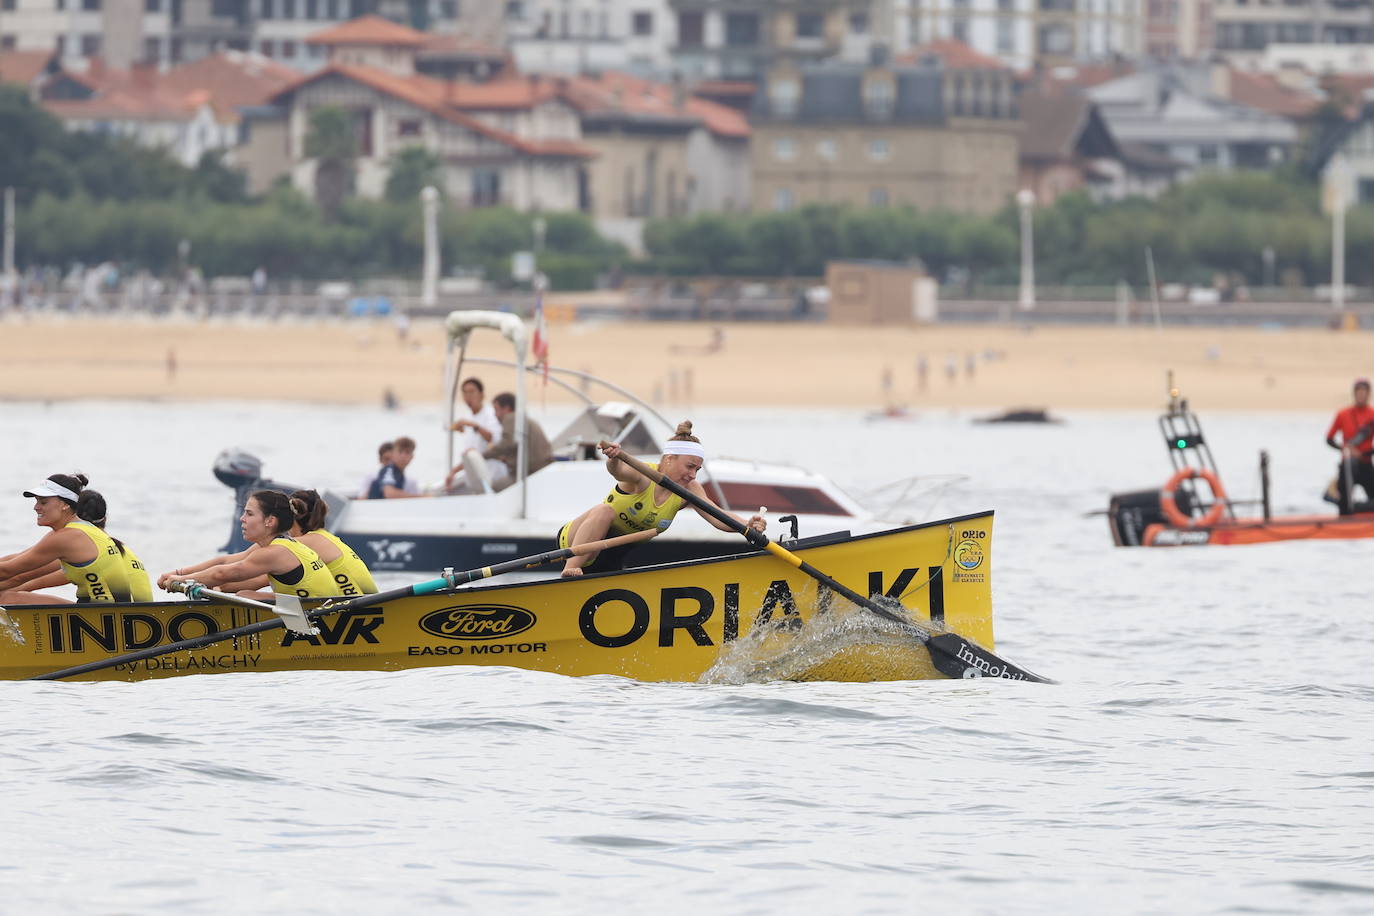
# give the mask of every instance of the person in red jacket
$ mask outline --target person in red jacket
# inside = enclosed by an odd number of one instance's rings
[[[1327,433],[1326,443],[1342,452],[1337,479],[1340,513],[1345,516],[1353,511],[1353,487],[1356,483],[1363,488],[1367,500],[1374,500],[1374,439],[1374,410],[1369,404],[1371,386],[1368,379],[1356,379],[1353,388],[1354,403],[1337,412]]]

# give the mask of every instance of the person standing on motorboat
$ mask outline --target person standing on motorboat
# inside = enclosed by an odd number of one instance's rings
[[[67,599],[31,591],[60,584],[51,578],[58,569],[77,590],[77,602],[122,602],[151,599],[151,589],[141,563],[128,547],[103,531],[107,512],[104,498],[96,491],[86,489],[88,478],[81,474],[53,474],[23,496],[35,499],[36,524],[53,529],[27,550],[0,559],[0,583],[11,587],[0,592],[0,604],[49,604],[70,603]]]
[[[406,479],[405,470],[413,459],[416,447],[415,441],[406,435],[394,440],[394,449],[390,461],[383,466],[369,488],[367,498],[371,499],[416,497],[421,495],[413,482]]]
[[[559,548],[567,548],[615,536],[653,529],[666,530],[679,510],[686,504],[682,498],[655,484],[620,459],[621,447],[611,442],[602,449],[607,458],[606,467],[617,483],[604,500],[561,528],[558,534]],[[651,466],[707,503],[716,506],[695,478],[704,465],[705,453],[698,438],[692,435],[692,422],[682,421],[666,445],[659,463]],[[562,572],[563,577],[581,576],[585,568],[597,571],[621,569],[630,547],[620,547],[594,554],[568,558]],[[744,525],[761,532],[766,529],[766,520],[755,514]],[[700,509],[696,509],[702,518],[720,530],[734,530]]]
[[[338,596],[341,592],[327,566],[315,551],[290,535],[295,519],[289,498],[280,492],[259,489],[250,496],[240,518],[242,534],[252,546],[244,553],[219,559],[229,560],[179,569],[159,576],[158,585],[165,589],[170,581],[192,578],[201,585],[230,592],[254,592],[264,576],[274,592],[293,594],[301,598]]]
[[[459,454],[473,448],[482,451],[500,439],[502,428],[501,422],[494,409],[493,405],[484,403],[484,386],[480,379],[471,377],[461,383],[461,392],[463,401],[470,411],[471,417],[455,420],[450,429],[455,432],[466,432],[459,442]]]
[[[464,454],[464,461],[453,468],[446,477],[446,487],[451,490],[455,489],[455,480],[466,468],[477,473],[468,475],[468,488],[475,492],[487,488],[498,492],[516,482],[516,467],[519,448],[515,429],[516,409],[516,395],[504,391],[493,398],[493,408],[500,425],[500,439],[482,451],[470,450]],[[525,419],[525,467],[526,477],[553,462],[552,447],[540,424],[527,415]],[[475,460],[475,456],[480,456],[480,461]]]
[[[1337,412],[1328,431],[1326,439],[1327,444],[1341,451],[1341,457],[1336,484],[1341,515],[1353,513],[1353,485],[1360,485],[1363,489],[1367,500],[1374,500],[1374,410],[1369,404],[1371,387],[1368,379],[1360,378],[1355,381],[1353,387],[1354,403]]]

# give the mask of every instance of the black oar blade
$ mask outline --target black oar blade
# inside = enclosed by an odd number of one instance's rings
[[[932,635],[926,644],[936,669],[950,678],[973,678],[988,677],[1044,683],[1056,683],[1051,680],[1009,662],[955,632]]]

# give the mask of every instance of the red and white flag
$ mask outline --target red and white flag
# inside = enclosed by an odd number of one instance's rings
[[[547,383],[549,366],[548,359],[549,346],[548,333],[543,308],[543,283],[536,283],[534,327],[531,345],[531,349],[537,365],[542,365],[544,382]]]

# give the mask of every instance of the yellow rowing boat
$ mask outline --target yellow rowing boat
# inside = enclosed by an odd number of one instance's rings
[[[570,675],[608,674],[648,681],[789,679],[886,680],[942,677],[915,631],[851,604],[798,568],[760,552],[568,578],[494,584],[403,597],[319,617],[314,635],[282,628],[231,637],[202,647],[153,655],[76,675],[84,680],[136,680],[192,674],[313,670],[396,670],[444,665],[503,665]],[[858,536],[838,533],[788,545],[796,556],[849,588],[936,632],[951,631],[992,650],[993,632],[990,581],[991,512]],[[0,618],[0,679],[23,679],[124,656],[273,619],[269,610],[214,600],[8,607]]]

